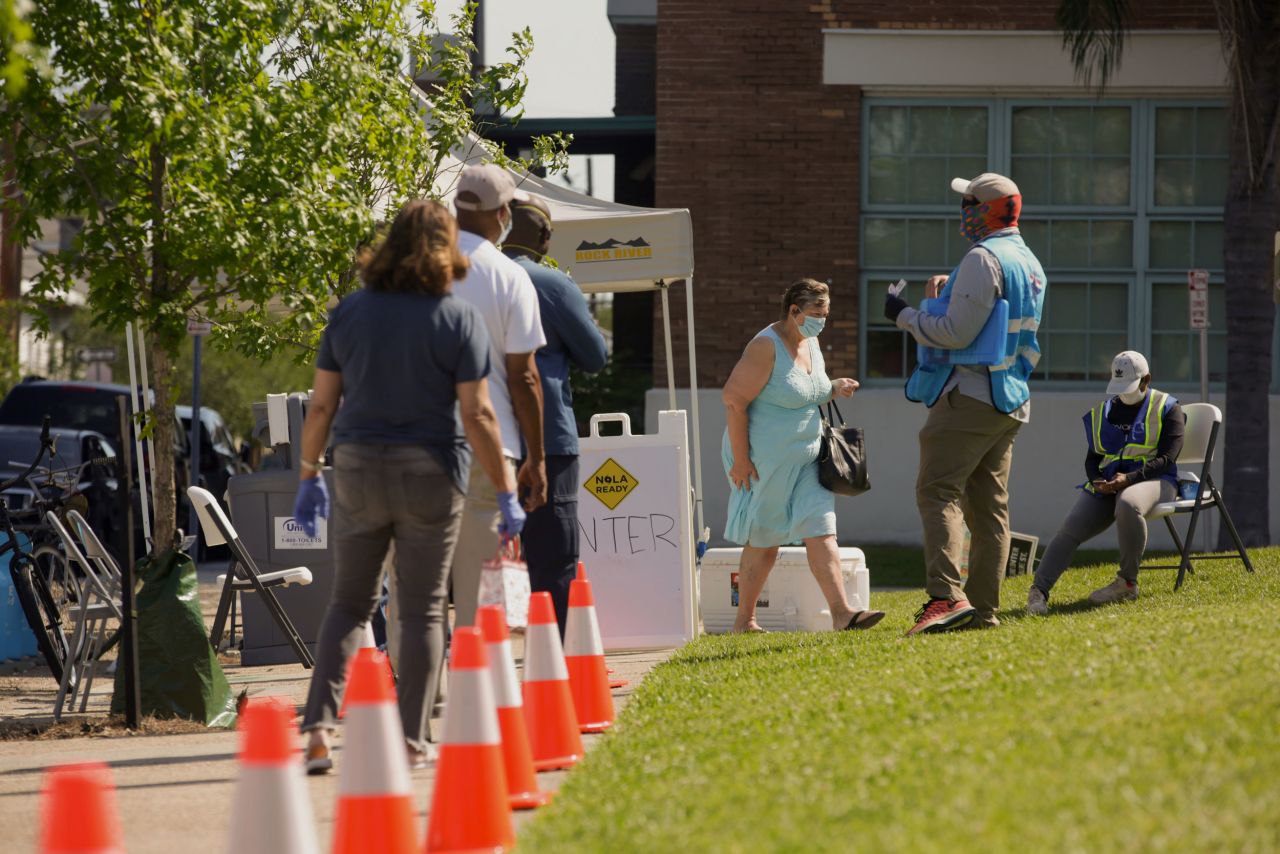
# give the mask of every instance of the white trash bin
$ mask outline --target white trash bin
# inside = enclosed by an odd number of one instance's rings
[[[832,629],[830,613],[825,600],[809,568],[805,547],[783,547],[757,602],[757,622],[764,629],[774,631],[823,631]],[[736,615],[738,598],[737,579],[741,548],[709,549],[701,562],[700,575],[701,612],[705,631],[710,634],[726,633],[732,629]],[[863,550],[852,547],[840,547],[839,552],[846,595],[854,611],[870,608],[868,571]]]

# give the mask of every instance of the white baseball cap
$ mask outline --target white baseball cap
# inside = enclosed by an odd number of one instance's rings
[[[1148,362],[1142,354],[1135,351],[1123,351],[1115,356],[1112,363],[1112,377],[1107,388],[1107,395],[1116,395],[1132,392],[1137,390],[1142,379],[1150,374]]]
[[[990,202],[1003,197],[1021,194],[1016,184],[1008,177],[995,173],[983,173],[971,179],[954,178],[950,185],[952,190],[963,195],[971,195],[975,197],[981,202]]]
[[[496,210],[510,203],[513,199],[519,201],[527,201],[529,195],[517,189],[515,181],[511,173],[495,164],[489,164],[466,166],[460,177],[454,202],[459,210],[488,211]]]

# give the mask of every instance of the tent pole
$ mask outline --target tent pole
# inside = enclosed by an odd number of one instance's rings
[[[701,538],[704,529],[700,429],[698,389],[695,340],[692,275],[685,280],[689,369],[690,410],[692,423],[692,447],[693,453],[696,525],[695,538]]]
[[[675,377],[673,359],[673,350],[669,300],[669,286],[665,280],[657,283],[661,292],[667,380],[669,404],[668,409],[674,412],[677,408],[675,388]]]

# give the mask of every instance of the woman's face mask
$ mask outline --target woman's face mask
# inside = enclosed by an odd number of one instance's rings
[[[824,328],[826,318],[800,314],[796,318],[802,337],[817,337]]]

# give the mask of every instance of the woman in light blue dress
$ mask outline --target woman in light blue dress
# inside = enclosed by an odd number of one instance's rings
[[[829,606],[834,629],[869,629],[883,618],[883,611],[853,611],[845,594],[835,534],[834,494],[820,485],[817,466],[821,420],[819,407],[835,397],[851,397],[859,384],[850,378],[828,379],[817,338],[831,309],[827,285],[807,278],[791,285],[782,297],[782,318],[761,331],[749,344],[722,391],[728,422],[722,445],[722,459],[731,487],[725,537],[743,546],[739,569],[739,602],[734,632],[762,632],[755,618],[755,604],[776,561],[780,545],[803,541],[811,570]]]

